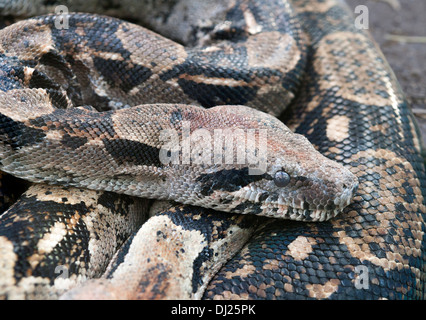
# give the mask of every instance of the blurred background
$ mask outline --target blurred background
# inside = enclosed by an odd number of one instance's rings
[[[426,146],[426,16],[426,0],[345,0],[353,10],[357,5],[367,5],[369,13],[369,30],[381,48],[388,61],[395,73],[406,95],[419,124],[423,139],[423,145]]]

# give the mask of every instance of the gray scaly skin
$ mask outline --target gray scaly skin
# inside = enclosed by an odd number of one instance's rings
[[[253,298],[257,299],[314,298],[419,298],[424,292],[424,170],[419,149],[421,144],[415,129],[415,124],[393,75],[380,53],[363,31],[355,30],[350,16],[334,1],[315,1],[295,0],[296,14],[287,2],[238,1],[233,8],[217,6],[200,14],[186,15],[197,6],[175,11],[183,2],[174,2],[159,20],[169,23],[182,20],[170,33],[172,37],[193,44],[194,48],[184,48],[124,23],[100,17],[94,20],[84,15],[78,16],[79,26],[67,32],[41,28],[37,24],[26,37],[28,30],[14,29],[7,38],[18,35],[23,41],[9,44],[11,57],[23,47],[19,43],[36,44],[30,54],[14,59],[7,58],[5,71],[7,88],[21,89],[20,85],[38,86],[47,91],[47,102],[58,108],[67,108],[84,103],[105,110],[143,103],[188,103],[212,107],[218,104],[246,104],[277,116],[297,92],[291,127],[314,142],[317,149],[349,168],[359,178],[360,186],[353,203],[334,219],[321,223],[281,222],[277,219],[249,220],[249,225],[243,223],[249,215],[219,219],[220,215],[210,211],[213,218],[197,225],[203,210],[187,206],[165,211],[149,220],[147,226],[129,239],[113,260],[100,284],[88,283],[92,290],[74,291],[67,297],[99,297],[100,292],[115,298],[167,298],[174,297],[199,298],[209,282],[203,298]],[[238,176],[234,169],[211,175],[207,172],[197,179],[198,191],[222,205],[226,200],[216,201],[224,194],[235,193],[237,185],[227,185],[223,179],[242,177],[247,183],[246,168],[238,167]],[[89,141],[88,135],[66,129],[80,127],[56,115],[49,129],[67,150],[81,147]],[[133,142],[127,132],[98,129],[94,120],[96,134],[90,137],[97,145],[109,150],[119,159],[114,143],[124,138]],[[254,186],[248,191],[243,188],[245,201],[240,203],[238,209],[261,211],[251,202],[273,200],[277,194],[262,196]],[[203,17],[213,11],[219,12],[218,24],[213,23],[210,34],[202,36],[210,27],[208,18],[198,30],[187,17]],[[267,180],[283,189],[288,180],[285,171],[268,171]],[[367,268],[369,279],[367,288],[356,289],[358,267]],[[27,239],[24,234],[2,248],[9,254],[14,247],[21,248]],[[134,168],[141,159],[126,151],[123,163]],[[166,127],[183,119],[180,111],[158,124]],[[132,269],[132,261],[146,261],[137,251],[153,253],[141,268]],[[306,209],[292,214],[294,219],[312,218],[312,212]],[[96,118],[92,108],[85,107],[73,112]],[[17,224],[0,225],[0,234],[8,234]],[[103,30],[107,21],[109,36],[100,41],[97,29]],[[59,87],[33,70],[37,60],[39,69],[57,83]],[[240,252],[218,272],[217,262],[224,263],[236,250]],[[145,47],[138,39],[148,39],[159,45]],[[46,228],[42,234],[48,239],[57,228]],[[142,62],[136,58],[145,49],[149,60]],[[145,82],[148,69],[160,73]],[[296,197],[293,205],[307,204],[306,199]],[[22,143],[12,131],[12,145]],[[83,80],[85,90],[79,91],[76,80]],[[147,24],[157,24],[156,15],[146,10],[153,20]],[[36,49],[38,41],[54,45]],[[236,230],[241,229],[235,239],[226,230]],[[221,256],[231,242],[237,246]],[[216,274],[211,282],[208,274],[209,268]],[[279,136],[287,131],[277,124]],[[161,93],[165,90],[171,94],[171,101]],[[75,234],[71,219],[68,233]],[[299,23],[308,34],[309,43],[305,38]],[[190,241],[184,252],[176,250]],[[157,53],[163,58],[151,64]],[[203,39],[198,42],[191,37],[196,34]],[[113,144],[101,136],[113,137]],[[254,114],[256,119],[266,119],[263,115]],[[149,225],[157,234],[146,232]],[[181,33],[186,23],[190,31]],[[24,270],[12,264],[11,270]],[[240,250],[251,233],[251,240]],[[135,77],[125,76],[130,69]],[[61,194],[60,189],[51,189],[53,193]],[[25,269],[26,274],[40,270]],[[12,271],[7,280],[14,281]],[[302,78],[306,63],[307,76]],[[19,256],[18,263],[27,261]],[[103,81],[89,82],[100,77]],[[239,106],[237,114],[245,110]]]
[[[1,62],[8,77],[5,81],[3,129],[5,146],[3,161],[6,170],[35,182],[48,182],[120,192],[141,196],[171,199],[227,211],[270,215],[303,220],[323,220],[335,215],[348,203],[357,183],[347,171],[318,154],[302,136],[295,135],[273,116],[234,104],[242,103],[276,115],[293,96],[304,61],[302,36],[293,24],[275,24],[286,15],[292,16],[291,11],[277,3],[278,8],[262,22],[253,20],[246,3],[237,5],[247,12],[248,36],[244,42],[223,41],[210,47],[186,48],[131,24],[105,17],[85,15],[68,15],[71,30],[58,30],[53,27],[55,16],[25,21],[3,31],[2,49],[5,54]],[[150,219],[138,233],[134,234],[116,256],[130,262],[115,266],[114,259],[100,283],[90,283],[63,297],[80,298],[200,298],[212,276],[249,238],[257,224],[252,215],[242,216],[213,214],[211,219],[200,219],[198,213],[204,210],[184,207],[166,212]],[[35,260],[30,266],[11,264],[2,293],[5,297],[53,298],[79,281],[94,268],[94,264],[74,259],[73,251],[57,250],[57,255],[43,256],[46,239],[54,238],[57,243],[51,250],[84,231],[85,215],[83,211],[78,220],[74,217],[58,231],[54,224],[40,233],[44,236],[25,248]],[[160,132],[173,129],[181,139],[185,122],[189,124],[191,138],[198,129],[206,130],[212,137],[217,130],[235,129],[237,142],[252,129],[259,138],[261,132],[265,133],[267,151],[264,171],[251,175],[246,164],[235,165],[237,150],[233,148],[230,164],[198,165],[183,164],[184,152],[179,155],[179,164],[163,164],[159,158],[164,141],[160,139]],[[75,210],[66,199],[56,197],[54,207],[42,193],[62,194],[61,187],[40,185],[38,193],[31,190],[21,198],[22,206],[12,208],[7,214],[12,217],[21,211],[35,210],[34,217],[42,217],[45,213],[40,206],[35,206],[28,200],[33,193],[48,208],[51,219],[63,220],[60,213]],[[21,247],[26,235],[9,233],[19,227],[15,224],[0,225],[0,233],[5,235],[5,248]],[[71,273],[66,287],[48,268],[40,269],[37,265],[59,265]],[[166,103],[177,102],[214,106],[211,96],[218,103],[235,105],[214,107],[209,110],[187,105],[138,105],[142,103],[162,102]],[[225,77],[241,71],[235,65],[235,53],[222,55],[229,50],[242,53],[239,59],[247,62],[245,75],[240,78]],[[90,211],[100,210],[98,225],[105,225],[102,206],[89,205],[94,201],[84,201]],[[103,30],[105,25],[111,26],[104,33],[102,46],[98,48],[98,30]],[[77,248],[90,250],[83,258],[93,260],[92,250],[83,243]],[[196,150],[206,143],[193,141],[190,146]],[[108,256],[95,260],[100,269]],[[100,113],[88,106],[76,107],[83,104],[91,104],[100,111],[114,109]],[[105,245],[109,250],[121,244],[117,241]],[[191,244],[180,251],[172,250],[186,243]],[[18,262],[28,259],[20,254],[14,259]],[[125,104],[126,110],[113,110]],[[149,246],[156,242],[155,253]],[[80,155],[88,156],[91,160],[87,162]],[[120,232],[110,230],[112,237]],[[219,88],[223,81],[228,88]],[[15,36],[22,41],[10,41]],[[48,159],[40,148],[49,153]],[[135,263],[134,259],[141,259],[142,263]],[[274,68],[274,77],[268,76]]]
[[[61,103],[72,104],[66,95],[59,101],[55,95],[63,94],[63,89],[52,84],[36,68],[19,66],[18,78],[11,76],[3,85],[4,91],[0,93],[0,110],[2,119],[0,129],[2,170],[21,178],[38,183],[49,183],[109,191],[147,198],[164,199],[236,213],[252,213],[298,220],[323,221],[334,216],[348,205],[357,187],[357,180],[348,170],[320,155],[304,137],[294,134],[276,118],[244,106],[219,106],[206,110],[200,107],[185,105],[141,105],[117,111],[97,112],[88,108],[54,109]],[[53,26],[54,16],[24,21],[2,30],[0,38],[4,55],[1,62],[6,72],[19,58],[24,59],[29,55],[38,60],[41,66],[51,59],[58,62],[65,77],[75,70],[66,60],[79,59],[83,65],[97,64],[93,58],[80,50],[81,44],[91,40],[88,34],[93,27],[89,21],[103,19],[95,16],[76,14],[69,17],[70,23],[80,29],[78,42],[70,36],[71,30],[57,33]],[[264,167],[262,173],[254,174],[249,169],[247,159],[238,165],[237,151],[233,152],[231,164],[211,161],[216,153],[214,144],[201,165],[185,162],[182,149],[177,164],[172,162],[165,164],[159,157],[165,143],[161,138],[162,132],[173,129],[184,143],[183,122],[189,123],[189,135],[198,129],[207,130],[212,138],[215,130],[241,130],[244,136],[250,130],[264,131],[267,141],[266,151],[259,163]],[[106,29],[105,37],[123,37],[122,42],[132,42],[137,37],[151,37],[172,47],[171,43],[152,34],[141,27],[111,19],[117,25],[115,34]],[[42,39],[49,42],[29,42],[23,47],[10,39],[13,32],[20,37]],[[150,60],[164,61],[163,50],[158,57],[139,55],[132,62],[147,65]],[[187,55],[180,46],[174,44],[174,54],[181,55],[181,66],[185,68]],[[191,141],[191,150],[203,149],[203,141]],[[156,44],[146,41],[147,53],[156,54],[158,50],[148,48]],[[156,79],[154,72],[165,75],[156,63],[150,78]],[[110,48],[103,48],[101,52],[121,49],[113,41]],[[49,88],[33,88],[37,81]],[[276,181],[285,174],[285,185]],[[105,78],[111,75],[98,66]],[[123,79],[122,90],[128,90],[127,85]],[[76,49],[68,48],[74,42]],[[237,135],[236,140],[245,138]],[[71,59],[69,55],[74,53],[75,57]],[[255,150],[246,151],[261,153]]]
[[[37,113],[26,118],[25,111],[16,114],[19,91],[10,90],[6,95],[1,94],[2,108],[1,146],[2,170],[27,180],[38,183],[57,183],[70,186],[109,191],[147,198],[164,199],[236,213],[249,213],[301,220],[323,221],[335,215],[349,204],[358,182],[349,171],[318,153],[303,136],[294,134],[274,117],[240,106],[221,106],[205,110],[201,108],[182,105],[147,105],[103,113],[89,112],[85,109],[58,110],[37,108]],[[191,124],[191,132],[201,128],[214,135],[214,130],[230,128],[237,129],[257,129],[266,131],[267,141],[266,171],[259,174],[250,174],[247,165],[223,165],[219,164],[187,165],[180,154],[179,164],[169,163],[164,165],[160,160],[160,151],[164,144],[159,137],[162,130],[173,129],[182,137],[182,124],[185,120]],[[290,178],[285,186],[280,186],[276,177],[278,172],[285,172]],[[190,147],[198,148],[196,140]],[[88,155],[86,162],[83,155]],[[13,106],[12,111],[6,107]]]

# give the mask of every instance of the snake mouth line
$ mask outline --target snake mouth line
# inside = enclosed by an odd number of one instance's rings
[[[275,201],[254,202],[247,199],[240,199],[239,203],[236,207],[236,209],[246,208],[245,213],[252,213],[273,218],[287,219],[292,220],[310,222],[321,222],[333,218],[343,211],[351,202],[351,196],[341,205],[332,205],[325,207],[313,207],[307,208],[308,204],[303,208],[286,203],[279,203]]]
[[[248,209],[245,213],[254,211],[257,214],[274,218],[281,218],[299,221],[320,221],[318,222],[325,221],[336,216],[344,210],[350,204],[353,197],[357,190],[357,185],[353,188],[349,188],[338,194],[339,196],[331,197],[325,202],[328,204],[316,204],[315,201],[308,201],[304,198],[300,200],[285,198],[267,194],[257,190],[251,189],[239,198],[237,209],[244,208]]]
[[[336,198],[333,204],[331,204],[324,206],[314,206],[302,201],[299,205],[293,204],[274,202],[265,203],[265,208],[267,212],[268,207],[272,207],[272,211],[274,211],[274,216],[299,221],[318,221],[320,222],[325,221],[334,217],[341,213],[351,203],[353,192],[347,192],[340,197]]]
[[[352,200],[358,189],[358,183],[351,188],[347,188],[337,196],[335,196],[332,202],[328,201],[326,205],[317,205],[307,202],[305,199],[298,202],[294,201],[285,201],[280,198],[276,201],[272,201],[268,198],[264,200],[265,210],[267,211],[272,209],[274,216],[299,221],[325,221],[336,216],[342,212],[345,208],[351,204]]]
[[[337,208],[329,210],[319,209],[305,209],[295,208],[287,206],[278,205],[278,209],[276,212],[276,216],[282,218],[299,221],[309,221],[316,222],[314,221],[322,222],[334,217],[340,213],[344,208]]]

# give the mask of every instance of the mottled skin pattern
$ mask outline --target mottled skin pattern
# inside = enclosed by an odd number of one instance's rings
[[[0,254],[1,258],[0,279],[0,296],[4,299],[51,299],[58,298],[58,293],[68,289],[77,283],[86,279],[101,276],[112,257],[118,249],[131,234],[136,231],[146,219],[148,201],[144,199],[122,196],[112,193],[43,185],[34,185],[25,192],[17,203],[2,215],[0,227]]]
[[[4,171],[36,183],[47,183],[109,191],[153,199],[163,199],[236,213],[247,213],[299,220],[322,221],[334,216],[349,203],[358,184],[357,180],[348,170],[318,153],[303,136],[294,134],[281,122],[274,117],[243,106],[219,106],[208,109],[193,106],[162,104],[137,106],[116,111],[102,113],[79,108],[54,110],[43,101],[45,91],[37,91],[34,97],[39,102],[37,111],[26,116],[25,104],[15,101],[30,92],[25,89],[8,91],[0,97],[3,102],[0,130],[0,139],[4,144],[0,147],[1,167]],[[242,135],[237,135],[236,139],[245,139],[244,129],[265,131],[267,150],[264,169],[258,173],[250,173],[250,164],[227,163],[211,161],[214,150],[204,152],[203,145],[210,143],[204,139],[197,139],[193,136],[201,129],[210,137],[214,137],[215,130],[241,130]],[[202,161],[195,157],[186,162],[183,149],[178,151],[177,161],[163,161],[161,156],[165,143],[161,136],[162,131],[173,130],[177,136],[184,136],[184,123],[188,123],[189,142],[182,140],[182,145],[186,143],[194,150],[201,153]],[[292,179],[286,186],[277,186],[273,179],[276,173],[284,170]],[[238,150],[235,142],[232,148]],[[44,160],[49,153],[49,161]]]
[[[359,177],[360,185],[354,203],[335,219],[319,224],[309,224],[278,222],[268,224],[257,231],[247,246],[220,271],[209,285],[204,297],[210,299],[235,299],[239,298],[264,299],[423,299],[425,291],[425,256],[424,247],[425,235],[424,212],[425,178],[423,160],[420,155],[420,143],[414,120],[394,76],[381,53],[364,32],[356,30],[348,13],[332,1],[301,1],[294,1],[306,29],[310,32],[312,47],[307,68],[307,79],[294,103],[290,123],[292,129],[307,136],[317,149],[329,157],[345,164]],[[368,280],[361,281],[362,272],[367,272]],[[355,285],[360,276],[358,290]],[[324,70],[333,71],[323,75]]]
[[[108,267],[102,279],[91,280],[61,296],[62,299],[200,299],[211,277],[218,271],[221,266],[241,249],[242,245],[248,241],[259,222],[259,218],[254,215],[233,215],[203,208],[191,206],[178,206],[172,203],[166,203],[165,208],[149,219],[138,232],[134,234],[118,252]]]
[[[307,136],[317,149],[328,157],[342,163],[357,175],[360,185],[353,203],[336,218],[320,223],[293,222],[231,215],[227,218],[212,211],[206,212],[202,225],[192,222],[200,219],[201,208],[180,207],[164,210],[149,220],[159,232],[155,235],[140,231],[132,236],[116,255],[100,282],[88,282],[86,286],[70,292],[65,298],[136,298],[149,299],[174,298],[237,299],[349,299],[408,299],[423,298],[424,292],[424,170],[416,127],[395,78],[378,50],[364,33],[356,29],[344,8],[333,1],[296,1],[298,17],[309,37],[306,73],[292,105],[292,113],[285,114],[282,119],[289,122],[292,129]],[[49,90],[50,102],[56,107],[64,107],[84,101],[100,102],[101,110],[121,104],[133,104],[131,99],[105,86],[98,91],[75,92],[74,83],[65,81],[61,75],[54,80],[67,87],[68,99],[52,83],[39,77],[38,81]],[[207,107],[230,102],[216,92],[219,101],[209,101],[210,88],[219,85],[218,76],[208,79],[207,73],[195,76],[189,72],[180,78],[184,89],[187,82],[196,83],[203,95],[174,94],[175,103],[197,102]],[[239,250],[248,235],[243,236],[231,253],[223,254],[223,243],[215,235],[226,235],[231,225],[238,230],[258,229],[243,248]],[[289,99],[274,95],[270,102],[289,101],[298,84],[305,52],[302,44],[298,53],[302,62],[292,61],[290,70],[295,70],[284,86],[290,93]],[[20,277],[20,283],[26,292],[15,290],[14,283],[3,284],[4,298],[44,298],[45,291],[38,293]],[[255,107],[259,101],[265,101],[275,89],[271,81],[261,80],[266,90],[255,94],[258,100],[255,104],[251,90],[238,91],[237,97],[247,99],[243,103]],[[117,83],[123,92],[130,92],[135,80],[105,72],[103,76]],[[4,279],[11,282],[21,270],[38,275],[29,267],[15,267],[15,260],[11,263]],[[30,204],[26,196],[2,217],[3,232],[14,230],[16,226],[3,221],[18,206]],[[216,256],[222,265],[235,251],[239,251],[210,281],[211,275],[204,274],[207,269],[216,271],[220,266],[207,257]],[[130,262],[152,259],[144,268],[133,270],[125,263]],[[364,287],[356,287],[360,265],[368,276]],[[51,265],[41,276],[47,287],[53,284]],[[15,76],[31,82],[35,72],[28,69]],[[12,245],[6,235],[2,255],[10,254]],[[82,78],[89,69],[78,65],[73,71]],[[50,221],[44,236],[48,237],[61,227],[52,227]],[[19,235],[14,245],[22,246],[28,235]],[[189,262],[191,272],[183,274],[179,271]],[[245,17],[249,28],[256,29],[253,19]],[[144,251],[157,253],[148,258],[136,253]],[[61,194],[61,187],[44,187],[39,188],[55,188],[53,193]],[[40,240],[34,250],[47,247]],[[304,38],[303,33],[296,32],[295,40]],[[175,233],[186,234],[183,238],[174,239]],[[70,252],[57,255],[66,259]],[[237,82],[231,82],[234,95]],[[105,90],[111,99],[103,100]],[[68,202],[57,196],[55,202]],[[186,278],[192,279],[189,284],[180,281]],[[185,248],[185,241],[196,244]],[[151,251],[147,242],[156,243]],[[271,114],[278,114],[279,110],[270,109]],[[12,144],[23,142],[12,138]],[[83,256],[82,246],[76,246]],[[39,192],[38,199],[46,201]],[[180,63],[173,59],[172,66]],[[179,256],[188,259],[172,259]],[[228,64],[226,56],[222,63]],[[53,57],[53,61],[64,64]]]

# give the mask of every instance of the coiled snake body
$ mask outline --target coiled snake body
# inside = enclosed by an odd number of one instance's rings
[[[60,29],[56,14],[21,21],[0,31],[0,153],[2,171],[35,183],[0,218],[0,295],[4,298],[91,298],[128,299],[203,298],[207,299],[370,298],[422,298],[424,294],[424,167],[420,152],[421,144],[415,123],[393,73],[369,36],[357,29],[343,4],[332,1],[244,1],[218,2],[207,18],[205,10],[186,19],[188,29],[174,29],[171,36],[189,44],[185,47],[129,22],[92,14],[70,14],[63,16],[69,26]],[[146,9],[148,25],[179,20],[171,14],[161,18]],[[143,213],[152,203],[144,198],[174,201],[153,203],[147,222]],[[173,10],[183,3],[192,11],[191,1],[170,4]],[[229,136],[244,144],[226,144]],[[277,117],[289,124],[289,129]]]

